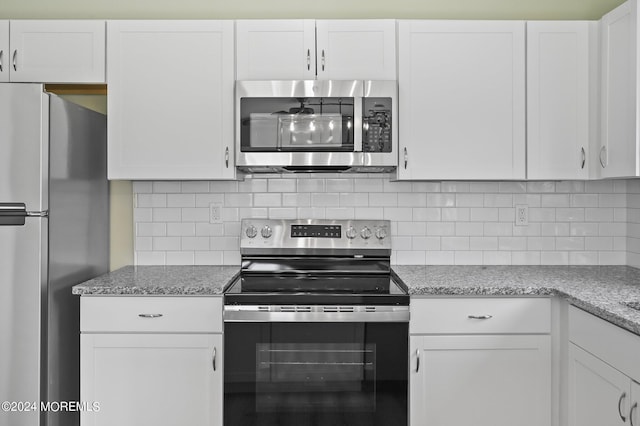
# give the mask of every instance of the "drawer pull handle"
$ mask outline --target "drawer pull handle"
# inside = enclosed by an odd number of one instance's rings
[[[163,314],[139,314],[138,316],[142,318],[158,318],[163,316]]]
[[[634,418],[633,414],[635,410],[636,410],[638,406],[638,402],[635,402],[631,409],[629,414],[630,424],[631,426],[635,426],[634,423],[633,418]]]
[[[492,317],[492,315],[478,315],[480,316],[474,315],[468,315],[469,320],[470,319],[483,320],[491,319]]]
[[[419,372],[420,364],[420,352],[418,348],[416,351],[416,368],[415,372],[417,373]]]
[[[623,392],[620,396],[618,403],[618,409],[619,415],[622,421],[626,423],[626,419],[622,413],[621,407],[622,403],[622,402],[626,397],[626,392]]]
[[[217,352],[215,346],[213,349],[213,356],[212,361],[213,371],[216,371],[216,358]]]

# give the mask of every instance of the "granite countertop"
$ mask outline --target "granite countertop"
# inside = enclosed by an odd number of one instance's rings
[[[393,266],[393,270],[407,286],[411,296],[558,296],[566,298],[570,303],[640,336],[640,310],[633,309],[623,303],[640,303],[640,269],[624,266],[418,266]],[[74,295],[221,295],[225,285],[237,277],[240,267],[224,266],[128,266],[72,287]]]
[[[117,270],[95,278],[73,287],[72,291],[74,295],[198,295],[202,296],[221,295],[224,286],[235,278],[240,272],[240,267],[220,266],[126,266]]]
[[[558,296],[566,298],[570,303],[614,324],[640,335],[640,310],[633,309],[623,303],[640,303],[640,269],[624,266],[394,266],[393,269],[408,287],[411,296],[445,296],[449,295],[466,296]]]

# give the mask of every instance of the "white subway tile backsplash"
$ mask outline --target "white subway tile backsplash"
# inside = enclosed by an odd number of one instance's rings
[[[268,179],[268,192],[292,193],[297,191],[297,181],[294,179]],[[261,192],[256,190],[251,192]]]
[[[384,207],[396,207],[398,204],[398,193],[369,193],[369,205],[373,207],[373,206]]]
[[[195,198],[195,194],[167,194],[167,207],[196,207]]]
[[[437,193],[427,193],[427,207],[454,207],[456,204],[456,198],[455,194]]]
[[[329,174],[248,175],[243,181],[134,182],[135,264],[170,264],[237,265],[241,261],[238,249],[241,218],[389,219],[391,223],[393,262],[400,264],[443,264],[447,265],[502,264],[526,265],[551,264],[628,264],[640,267],[640,181],[484,182],[408,182],[390,181],[387,175]],[[515,226],[515,204],[529,206],[529,226]],[[222,223],[209,223],[210,203],[219,203],[222,207]]]
[[[154,237],[152,245],[154,251],[164,251],[173,250],[177,251],[181,249],[181,237]]]
[[[189,251],[208,251],[210,248],[209,241],[209,237],[182,237],[181,243],[182,245],[182,250]]]
[[[398,207],[427,207],[426,194],[422,193],[398,193]]]
[[[339,197],[339,202],[340,206],[347,207],[365,207],[369,206],[369,193],[357,193],[350,192],[352,193],[340,193]]]
[[[282,193],[282,206],[287,207],[311,207],[311,193]]]
[[[195,236],[195,223],[183,222],[185,223],[179,222],[175,223],[167,223],[167,236],[180,236],[191,237]]]
[[[181,210],[182,220],[189,222],[209,222],[209,212],[210,214],[209,208],[182,208]]]
[[[152,209],[153,213],[152,214],[152,222],[178,222],[182,221],[182,209],[175,207],[177,208],[156,208]]]
[[[268,209],[268,219],[293,219],[297,218],[297,209],[294,207],[273,207]]]
[[[194,253],[194,265],[223,265],[223,253],[220,251],[198,251]]]
[[[209,181],[185,181],[181,183],[181,193],[205,193],[209,192]]]
[[[253,198],[254,206],[261,207],[282,207],[282,193],[254,193]]]
[[[194,252],[190,251],[167,251],[166,254],[166,265],[194,265],[195,257]]]
[[[144,208],[150,208],[167,207],[167,194],[152,194],[142,193],[136,195],[137,202],[135,207]]]
[[[136,223],[136,236],[147,236],[151,237],[162,236],[166,236],[167,228],[167,223]]]
[[[226,193],[224,197],[224,205],[227,207],[253,207],[253,194],[247,193]]]
[[[152,186],[154,193],[181,193],[181,183],[178,181],[159,181],[157,182],[153,182]]]
[[[483,265],[483,253],[479,251],[458,251],[454,253],[454,265]]]
[[[271,192],[268,188],[268,183],[267,179],[256,178],[254,179],[246,179],[243,181],[238,182],[238,192],[245,193],[250,193],[261,192],[263,193],[268,191]],[[285,180],[277,180],[280,181],[285,182]]]

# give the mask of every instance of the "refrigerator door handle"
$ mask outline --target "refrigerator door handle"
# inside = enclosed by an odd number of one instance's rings
[[[25,226],[25,217],[38,217],[40,218],[48,216],[48,211],[27,211],[25,203],[0,203],[0,226]]]

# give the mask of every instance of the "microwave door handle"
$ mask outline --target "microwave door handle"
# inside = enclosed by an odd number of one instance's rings
[[[361,96],[356,96],[354,99],[354,139],[354,152],[363,152],[363,139],[362,141],[363,133],[363,102],[364,98]]]

